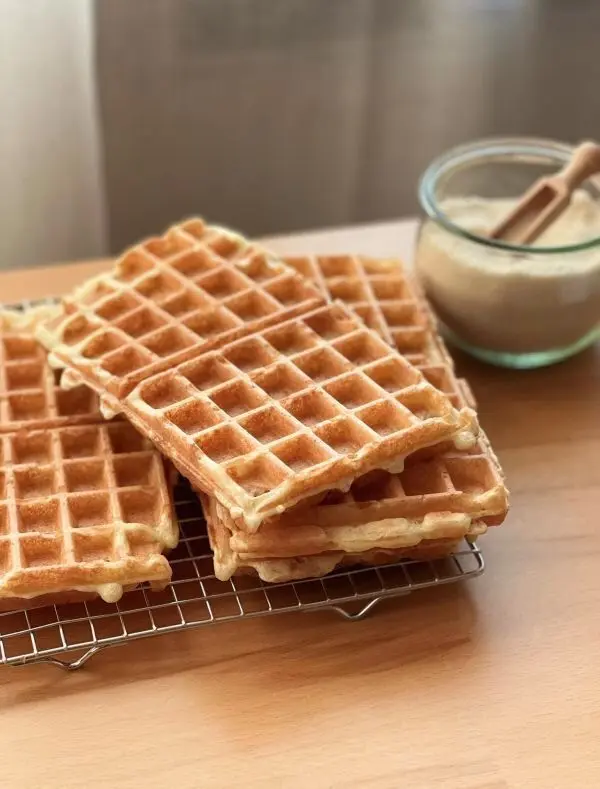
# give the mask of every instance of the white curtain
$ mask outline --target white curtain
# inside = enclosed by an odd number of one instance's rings
[[[79,259],[103,254],[106,248],[105,208],[100,160],[100,134],[96,108],[93,42],[92,0],[2,0],[0,12],[0,269],[42,264],[55,261]]]

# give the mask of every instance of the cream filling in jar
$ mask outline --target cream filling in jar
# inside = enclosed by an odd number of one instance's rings
[[[600,325],[600,244],[581,250],[535,254],[486,246],[455,233],[434,221],[427,221],[423,226],[417,250],[416,266],[428,296],[442,321],[463,340],[473,345],[512,353],[527,353],[567,347],[583,338]],[[586,192],[578,190],[564,214],[532,245],[537,248],[577,245],[600,237],[600,204]],[[516,205],[517,199],[496,199],[473,196],[448,198],[440,202],[439,209],[452,224],[473,234],[484,236]]]

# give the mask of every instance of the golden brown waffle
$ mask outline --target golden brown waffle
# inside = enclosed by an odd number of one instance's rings
[[[302,502],[279,517],[268,520],[256,535],[243,532],[219,503],[204,496],[204,506],[211,525],[209,530],[215,551],[215,566],[218,577],[227,578],[234,572],[255,571],[265,581],[277,582],[322,575],[344,564],[379,564],[404,558],[421,559],[447,555],[463,537],[473,538],[504,520],[509,504],[500,466],[484,435],[472,450],[458,452],[447,445],[435,447],[435,453],[421,451],[408,458],[406,469],[399,474],[374,472],[356,480],[348,492],[332,491],[322,501]],[[404,352],[432,384],[445,393],[456,408],[475,407],[475,401],[467,382],[456,378],[451,357],[436,330],[435,322],[419,288],[398,261],[368,259],[354,256],[286,258],[286,262],[315,281],[327,297],[341,298],[388,342]]]
[[[32,429],[64,424],[75,424],[101,420],[98,398],[88,387],[81,386],[69,391],[60,390],[57,380],[57,376],[48,364],[46,352],[34,337],[35,326],[41,321],[47,320],[58,312],[58,308],[41,307],[24,312],[9,310],[0,310],[0,432],[11,432],[26,428]]]
[[[251,574],[257,575],[266,583],[283,583],[310,578],[322,577],[337,569],[360,565],[379,566],[404,560],[419,561],[429,561],[447,557],[458,548],[460,541],[450,539],[425,542],[415,548],[405,548],[394,550],[376,550],[353,554],[335,552],[284,559],[250,559],[235,568],[235,573],[240,575]],[[215,553],[215,577],[230,578],[230,564]],[[475,523],[469,539],[474,539],[486,529]]]
[[[176,545],[177,533],[162,458],[152,445],[123,420],[111,423],[81,426],[60,426],[45,430],[29,430],[0,436],[0,607],[12,600],[52,602],[79,595],[98,594],[107,601],[117,601],[124,588],[146,580],[162,588],[171,577],[170,567],[162,552]]]
[[[452,439],[458,447],[474,445],[478,429],[474,411],[465,407],[460,412],[411,365],[361,322],[350,310],[339,303],[330,304],[207,353],[141,383],[121,402],[107,394],[108,407],[122,412],[167,455],[198,490],[209,491],[251,530],[256,530],[265,518],[278,514],[304,498],[332,488],[348,488],[356,477],[376,468],[400,470],[406,456],[419,449]],[[84,375],[69,369],[63,374],[63,384],[79,383]]]
[[[480,535],[488,525],[497,525],[504,520],[508,507],[508,498],[501,471],[486,439],[482,437],[471,451],[451,452],[423,460],[410,457],[402,473],[374,472],[356,480],[348,492],[330,491],[321,500],[310,505],[300,504],[277,517],[267,520],[256,534],[247,534],[214,498],[203,496],[202,500],[216,557],[215,564],[217,575],[223,579],[240,568],[269,559],[290,560],[296,557],[327,556],[324,566],[328,566],[336,555],[335,565],[359,556],[364,563],[370,556],[390,551],[392,556],[405,555],[417,547],[428,548],[439,542],[449,548],[462,538]],[[305,567],[315,564],[302,561]]]
[[[356,552],[330,551],[322,553],[280,558],[263,558],[243,557],[232,550],[228,537],[229,532],[222,522],[209,522],[209,535],[214,554],[215,577],[225,581],[235,575],[251,573],[256,574],[264,581],[270,583],[282,583],[307,578],[317,578],[328,574],[337,568],[359,565],[380,565],[408,559],[418,561],[437,559],[451,554],[458,546],[462,538],[473,540],[486,531],[485,523],[472,522],[467,529],[457,527],[456,532],[460,532],[460,537],[450,537],[443,539],[425,539],[416,546],[406,546],[398,548],[378,548]]]
[[[199,218],[172,227],[162,236],[144,241],[126,252],[110,271],[85,283],[64,300],[64,313],[51,322],[39,336],[47,347],[55,348],[55,361],[81,370],[98,387],[122,398],[140,381],[206,350],[306,311],[324,301],[315,286],[268,253],[230,231],[205,225]]]

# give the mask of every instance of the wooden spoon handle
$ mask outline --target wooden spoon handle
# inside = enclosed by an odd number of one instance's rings
[[[570,191],[576,188],[591,175],[600,171],[600,145],[590,142],[586,142],[579,145],[575,150],[569,163],[560,174],[560,179],[566,184]]]

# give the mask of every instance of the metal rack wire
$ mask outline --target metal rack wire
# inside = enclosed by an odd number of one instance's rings
[[[16,666],[45,662],[70,670],[80,668],[98,651],[138,639],[240,619],[283,613],[329,609],[350,620],[360,620],[381,600],[478,576],[484,571],[484,560],[478,547],[465,541],[462,548],[446,558],[427,562],[405,561],[379,567],[368,567],[336,571],[323,578],[267,585],[255,576],[243,576],[223,583],[214,577],[212,557],[200,503],[183,479],[175,490],[175,507],[181,530],[180,543],[169,559],[173,569],[173,580],[163,592],[154,592],[145,587],[126,593],[118,604],[107,604],[100,600],[21,611],[0,613],[0,664]]]
[[[0,663],[14,666],[45,662],[71,670],[79,668],[98,651],[137,639],[245,618],[297,611],[330,609],[350,620],[362,619],[380,600],[477,576],[484,571],[484,562],[479,547],[465,542],[463,548],[445,559],[425,562],[405,561],[376,568],[360,568],[332,573],[323,579],[277,584],[265,584],[255,577],[245,576],[221,583],[213,574],[212,556],[199,503],[185,482],[181,482],[176,489],[176,509],[182,533],[180,544],[170,557],[173,570],[173,581],[162,593],[143,588],[127,593],[117,604],[107,604],[101,600],[0,614]]]

